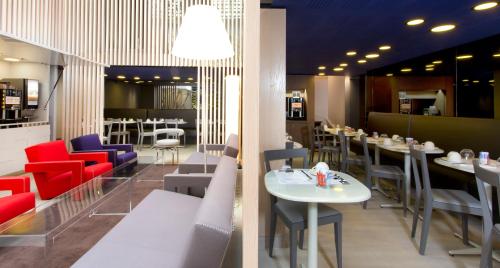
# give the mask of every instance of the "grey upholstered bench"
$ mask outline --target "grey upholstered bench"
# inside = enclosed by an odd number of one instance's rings
[[[183,267],[220,267],[232,233],[232,221],[237,167],[235,158],[223,156],[214,174],[204,198],[200,198],[161,190],[154,190],[92,248],[73,265],[73,267],[166,267],[172,268]]]
[[[190,155],[183,163],[179,164],[178,172],[179,174],[198,173],[204,173],[205,155],[203,151],[203,145],[199,145],[200,152],[195,152]],[[207,144],[206,147],[207,151],[222,151],[223,155],[231,157],[236,158],[239,152],[239,145],[238,136],[234,134],[230,134],[225,144]],[[207,153],[207,173],[213,173],[221,157],[211,155]]]

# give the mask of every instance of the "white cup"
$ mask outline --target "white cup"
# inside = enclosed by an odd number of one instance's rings
[[[435,149],[435,145],[434,143],[430,141],[426,141],[424,144],[424,150],[427,151],[431,151]]]
[[[462,159],[460,154],[458,152],[454,151],[450,151],[447,155],[447,158],[448,162],[453,163],[460,163]]]

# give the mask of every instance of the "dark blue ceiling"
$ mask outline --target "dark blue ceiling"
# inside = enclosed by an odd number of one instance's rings
[[[319,65],[327,66],[326,75],[341,74],[333,72],[332,68],[343,62],[349,63],[345,73],[352,75],[362,74],[370,70],[429,53],[490,36],[500,33],[500,7],[480,12],[473,11],[472,7],[479,2],[475,0],[274,0],[271,6],[277,8],[287,8],[287,74],[317,74]],[[388,44],[393,48],[389,51],[379,53],[380,57],[362,65],[358,64],[357,60],[363,58],[368,52],[377,52],[379,45]],[[437,34],[429,31],[431,27],[443,23],[453,23],[457,25],[456,29],[450,32]],[[405,21],[420,16],[426,20],[424,24],[414,27],[405,26]],[[354,57],[347,57],[345,53],[349,50],[356,50],[359,54]]]
[[[141,80],[146,81],[151,80],[151,81],[155,80],[153,76],[160,75],[160,81],[171,81],[172,77],[176,76],[180,77],[182,82],[187,81],[189,77],[193,78],[195,82],[197,78],[197,68],[193,67],[164,67],[142,66],[111,66],[110,68],[106,68],[104,72],[108,75],[107,79],[113,80],[117,80],[117,75],[122,75],[126,76],[126,80],[133,81],[133,76],[139,76]]]

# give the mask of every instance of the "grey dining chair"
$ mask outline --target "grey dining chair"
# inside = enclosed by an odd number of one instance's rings
[[[153,131],[147,131],[144,127],[144,123],[142,119],[137,119],[138,139],[137,143],[139,147],[139,149],[142,149],[144,140],[144,137],[151,137],[151,143],[153,147],[154,141],[154,134],[156,129],[156,125],[155,121],[152,125],[153,125]]]
[[[483,217],[483,227],[482,246],[480,266],[482,268],[492,268],[492,246],[495,236],[500,237],[500,224],[494,224],[492,214],[492,210],[487,196],[485,184],[486,183],[496,188],[497,203],[500,205],[500,174],[480,167],[478,160],[474,160],[473,163],[477,186],[479,194]]]
[[[347,145],[347,139],[343,130],[339,130],[341,131],[338,131],[338,135],[340,143],[341,151],[341,172],[346,173],[348,173],[350,164],[354,165],[363,166],[365,165],[365,161],[364,156],[356,155],[350,155]]]
[[[338,170],[340,165],[341,149],[336,143],[336,138],[337,137],[333,136],[333,140],[330,141],[326,139],[329,135],[326,134],[326,132],[318,127],[314,130],[316,131],[315,136],[320,143],[318,160],[324,162],[328,155],[328,164],[332,167],[334,163]]]
[[[103,125],[105,126],[105,134],[102,139],[103,143],[107,144],[111,144],[112,126],[113,123],[111,122],[108,124]],[[111,121],[113,120],[108,120]]]
[[[482,216],[481,205],[480,201],[465,191],[461,190],[447,189],[434,189],[431,187],[426,154],[424,150],[417,150],[412,146],[410,151],[413,173],[415,179],[416,191],[416,197],[415,201],[411,237],[414,238],[415,236],[418,220],[421,197],[424,201],[423,223],[422,227],[419,253],[423,255],[425,254],[427,239],[429,232],[432,210],[437,209],[459,213],[462,219],[462,239],[464,244],[468,246],[468,215]],[[417,162],[420,162],[420,173]],[[420,178],[422,178],[423,183],[421,183]]]
[[[372,177],[384,178],[385,179],[395,180],[398,192],[398,202],[402,201],[401,200],[401,194],[402,192],[403,208],[403,213],[406,218],[407,210],[406,196],[407,194],[404,185],[406,178],[405,174],[400,167],[391,165],[373,165],[369,152],[368,147],[367,139],[365,134],[361,134],[360,139],[362,144],[364,155],[364,161],[366,185],[368,189],[372,189]],[[363,202],[363,208],[366,209],[367,201]]]
[[[322,144],[319,136],[317,136],[317,132],[320,128],[320,126],[313,126],[311,129],[310,148],[309,163],[313,163],[314,161],[314,156],[315,152],[318,152],[318,163],[320,160],[319,149],[320,149]]]
[[[111,131],[111,137],[113,136],[117,136],[117,143],[120,143],[120,138],[123,137],[123,143],[126,143],[128,138],[128,142],[130,142],[130,131],[124,131],[122,127],[123,126],[122,121],[121,119],[112,119],[112,124],[110,125]],[[116,124],[118,129],[115,132],[114,127]]]
[[[271,218],[269,244],[269,256],[272,257],[277,219],[278,215],[289,230],[290,248],[290,267],[295,268],[297,265],[297,232],[300,231],[299,244],[300,248],[303,249],[304,235],[304,231],[307,227],[307,203],[284,200],[271,195]],[[318,225],[334,224],[334,228],[337,262],[337,267],[342,268],[342,215],[339,211],[322,204],[318,204]],[[271,161],[280,160],[287,160],[297,158],[303,158],[303,169],[308,168],[307,148],[291,149],[272,150],[264,151],[265,167],[267,172],[271,171]]]

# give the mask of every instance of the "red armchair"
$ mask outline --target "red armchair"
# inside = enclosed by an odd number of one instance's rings
[[[10,196],[0,198],[0,224],[1,224],[9,220],[34,208],[35,206],[35,197],[34,193],[30,192],[30,184],[29,177],[25,176],[26,177],[6,177],[0,178],[0,191],[12,191],[12,195]]]
[[[63,141],[53,141],[32,146],[25,149],[29,163],[25,165],[25,171],[33,174],[41,199],[50,199],[59,195],[83,183],[112,169],[112,163],[107,162],[108,156],[106,152],[82,153],[69,154]],[[89,166],[85,166],[85,162],[96,162],[97,164]]]

